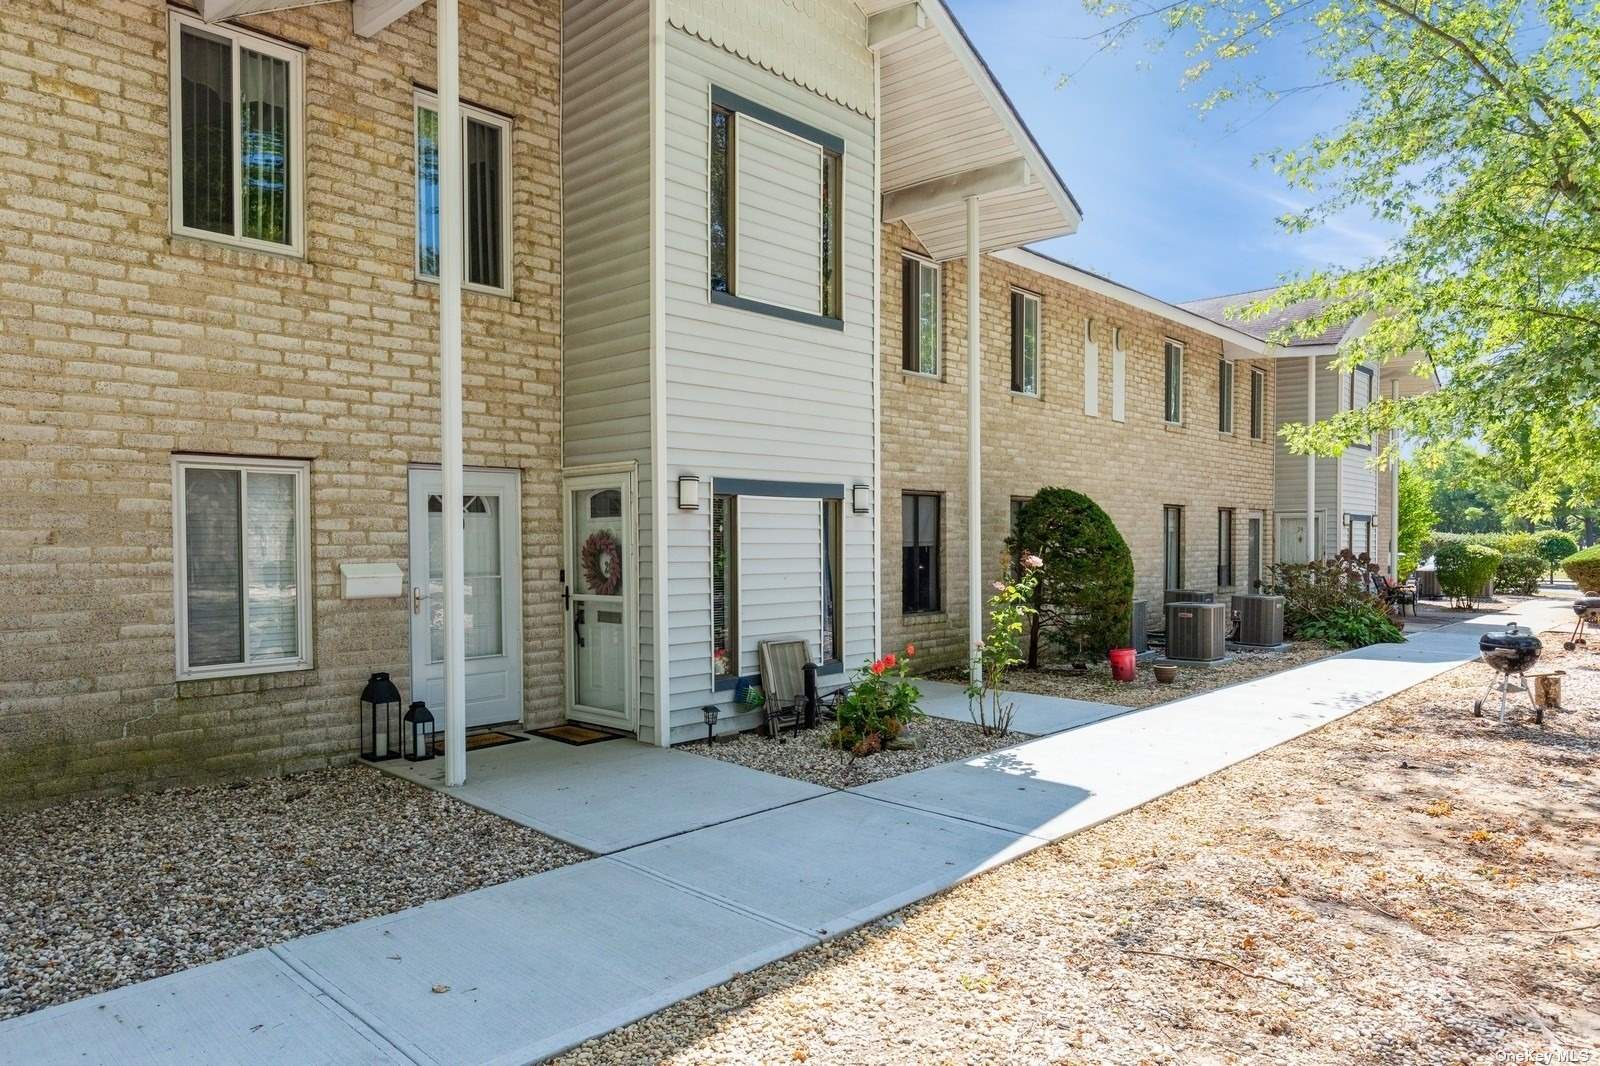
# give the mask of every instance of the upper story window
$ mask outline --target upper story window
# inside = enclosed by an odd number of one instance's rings
[[[171,220],[173,233],[224,241],[258,249],[301,254],[304,248],[302,134],[303,54],[300,50],[238,28],[209,25],[187,14],[173,12],[170,19],[171,107]]]
[[[833,328],[842,328],[842,207],[845,172],[843,139],[723,90],[713,87],[709,129],[709,289],[711,302]]]
[[[1011,390],[1018,394],[1037,396],[1039,392],[1039,367],[1041,300],[1037,295],[1019,290],[1013,290],[1011,296]]]
[[[902,308],[903,370],[933,376],[939,375],[940,307],[940,270],[936,264],[914,256],[905,256],[902,268],[903,287]]]
[[[510,293],[510,119],[463,103],[462,114],[465,285],[469,288],[503,295]],[[416,204],[416,271],[420,278],[437,280],[439,276],[440,245],[439,120],[435,96],[419,91],[415,98]]]
[[[1232,433],[1234,428],[1234,366],[1232,362],[1225,359],[1219,362],[1219,389],[1218,428],[1220,433]]]
[[[1265,372],[1259,368],[1252,368],[1250,382],[1250,435],[1253,440],[1262,440],[1264,436],[1265,396]]]
[[[1372,367],[1358,366],[1350,373],[1348,384],[1347,409],[1351,411],[1361,410],[1370,405],[1374,398],[1375,384],[1375,376]],[[1364,442],[1354,442],[1356,447],[1371,447],[1372,443],[1370,438]]]
[[[309,464],[303,461],[193,457],[179,457],[174,464],[175,532],[174,560],[178,679],[253,674],[310,667]]]
[[[1164,345],[1165,379],[1164,420],[1170,424],[1182,424],[1182,402],[1184,347],[1179,341],[1167,340]]]

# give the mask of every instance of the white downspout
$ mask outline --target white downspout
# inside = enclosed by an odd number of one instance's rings
[[[657,747],[671,747],[672,676],[670,656],[670,591],[668,586],[669,490],[667,467],[668,436],[666,386],[666,203],[665,150],[666,48],[664,0],[650,0],[649,11],[648,65],[650,109],[649,193],[650,197],[650,332],[651,474],[653,671],[653,740]]]
[[[1388,515],[1389,533],[1389,549],[1388,572],[1390,577],[1398,580],[1398,535],[1399,487],[1400,462],[1399,447],[1401,440],[1401,431],[1397,428],[1392,431],[1396,449],[1390,472],[1391,484],[1391,507]],[[1398,401],[1398,381],[1391,381],[1390,389],[1392,401]]]
[[[459,94],[459,47],[458,0],[436,0],[436,38],[440,206],[439,325],[441,402],[442,531],[445,638],[445,784],[452,787],[466,783],[464,614],[461,300],[464,271],[461,121]]]
[[[874,295],[872,380],[873,384],[873,463],[872,470],[873,506],[871,518],[873,537],[873,659],[882,656],[882,621],[885,560],[883,553],[883,531],[881,517],[885,500],[882,483],[882,384],[884,371],[881,348],[882,286],[882,235],[881,54],[873,51],[874,90],[873,101],[873,291]]]
[[[1323,555],[1323,546],[1316,534],[1315,518],[1316,514],[1316,454],[1307,454],[1306,463],[1306,520],[1305,531],[1308,561],[1318,561]],[[1317,421],[1316,400],[1316,376],[1318,367],[1316,356],[1307,356],[1308,381],[1307,386],[1307,426],[1313,425]]]
[[[979,233],[979,199],[970,195],[966,200],[967,256],[968,380],[968,564],[969,678],[974,685],[982,681],[982,667],[977,645],[982,639],[982,590],[981,442],[981,303]]]

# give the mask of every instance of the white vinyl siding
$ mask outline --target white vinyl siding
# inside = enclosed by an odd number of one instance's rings
[[[735,115],[735,218],[734,295],[746,299],[814,314],[822,314],[822,226],[819,208],[822,147],[742,113]]]
[[[170,146],[170,217],[172,233],[294,255],[304,254],[303,52],[247,30],[206,23],[190,14],[174,11],[169,14]]]
[[[180,456],[174,460],[174,576],[177,635],[177,672],[179,679],[240,675],[308,668],[311,663],[310,628],[309,465],[303,461],[237,460]]]
[[[1084,414],[1095,418],[1099,413],[1100,388],[1099,379],[1099,347],[1097,341],[1093,319],[1085,321],[1084,362]]]

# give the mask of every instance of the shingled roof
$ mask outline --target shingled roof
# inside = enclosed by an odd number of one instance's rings
[[[1251,319],[1237,317],[1237,310],[1255,304],[1270,296],[1277,288],[1275,287],[1179,303],[1178,306],[1213,321],[1230,326],[1264,341],[1269,340],[1273,333],[1317,315],[1328,305],[1325,300],[1304,300],[1263,316]],[[1356,319],[1352,319],[1311,336],[1297,337],[1284,346],[1290,348],[1340,344]]]

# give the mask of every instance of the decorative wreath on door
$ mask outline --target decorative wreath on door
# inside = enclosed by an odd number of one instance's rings
[[[622,583],[622,557],[621,546],[615,535],[608,530],[600,529],[590,534],[581,546],[580,559],[584,580],[591,594],[608,596],[615,595],[620,591]]]

